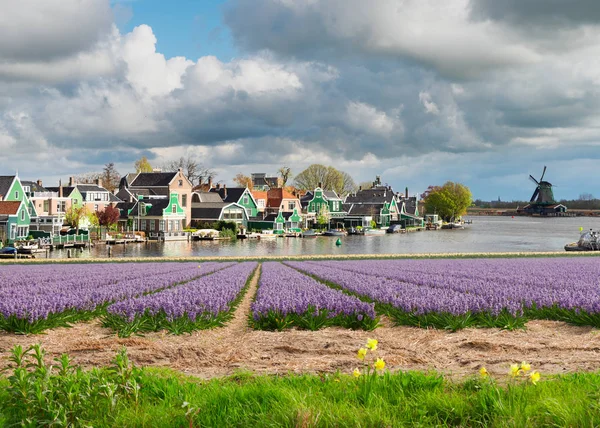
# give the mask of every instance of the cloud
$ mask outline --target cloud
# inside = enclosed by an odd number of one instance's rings
[[[434,0],[381,0],[376,7],[359,0],[233,0],[227,3],[224,19],[241,55],[228,61],[209,55],[193,60],[180,56],[168,57],[157,49],[157,39],[150,25],[140,25],[124,34],[113,21],[116,5],[85,1],[52,3],[43,16],[15,3],[10,18],[27,29],[20,39],[16,27],[0,28],[6,39],[16,40],[20,50],[0,40],[0,170],[15,168],[56,180],[53,167],[59,160],[75,173],[100,170],[105,162],[114,160],[121,173],[130,170],[134,159],[146,154],[156,167],[188,153],[219,172],[219,179],[227,181],[238,172],[272,172],[285,163],[297,173],[312,163],[325,163],[350,172],[358,183],[378,176],[398,188],[420,189],[449,180],[463,181],[481,193],[490,192],[492,197],[521,194],[520,176],[548,163],[557,182],[565,182],[564,166],[582,165],[581,177],[594,175],[591,159],[598,158],[600,91],[600,33],[594,20],[562,9],[558,1],[550,0],[545,11],[535,1],[501,2],[449,0],[442,5]],[[579,191],[594,192],[582,177]],[[72,22],[89,23],[85,26],[71,26]]]

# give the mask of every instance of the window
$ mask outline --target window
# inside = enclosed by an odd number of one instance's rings
[[[265,203],[264,199],[259,199],[257,202],[259,208],[263,208],[265,207]]]
[[[10,239],[12,239],[12,240],[16,239],[16,232],[17,228],[16,224],[11,224],[10,233]]]
[[[288,201],[288,211],[293,211],[296,205],[294,201]]]
[[[95,212],[99,211],[99,206],[100,205],[96,204],[94,206],[94,211],[97,211]]]
[[[30,191],[30,186],[24,186],[23,189],[25,193],[29,193]]]
[[[248,205],[249,203],[249,197],[246,193],[243,198],[243,203],[244,205]]]
[[[183,207],[186,207],[187,205],[187,195],[183,194],[185,195],[182,195],[182,199],[181,202]]]
[[[173,222],[174,228],[174,230],[177,231],[179,230],[180,223],[179,221],[175,221]]]
[[[143,219],[140,223],[140,230],[145,231],[146,229],[146,221],[144,220]]]
[[[19,192],[17,191],[15,191],[15,199],[18,200],[19,198]]]
[[[25,210],[22,210],[21,213],[20,218],[21,216],[21,221],[24,221],[25,219]]]
[[[282,230],[283,228],[283,224],[281,223],[276,223],[276,230]]]
[[[173,204],[172,207],[172,213],[175,214],[177,213],[177,208],[175,204]]]
[[[150,223],[150,231],[154,231],[155,229],[155,223],[157,223],[153,220],[151,220]]]
[[[159,223],[159,231],[164,231],[165,229],[165,220],[160,220]]]
[[[76,205],[78,204],[78,199],[74,198],[73,200],[73,204]]]
[[[178,186],[181,187],[183,186],[183,180],[178,180]]]

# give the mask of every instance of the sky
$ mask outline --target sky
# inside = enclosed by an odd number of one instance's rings
[[[297,174],[312,163],[328,164],[351,174],[357,183],[374,180],[376,175],[398,191],[408,187],[411,195],[451,180],[467,185],[478,200],[528,200],[535,189],[528,174],[539,178],[545,165],[557,199],[575,199],[586,192],[600,198],[600,1],[591,0],[341,0],[0,0],[0,151],[0,175],[20,174],[21,179],[42,180],[47,186],[73,175],[99,171],[111,161],[122,174],[133,171],[134,161],[145,155],[156,168],[182,156],[191,156],[217,173],[216,180],[229,184],[237,173],[265,172],[273,174],[284,164]]]

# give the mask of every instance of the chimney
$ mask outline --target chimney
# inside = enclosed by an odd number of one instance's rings
[[[322,188],[322,182],[318,182],[318,187],[321,188]]]
[[[407,198],[409,197],[408,188],[407,186],[405,189],[405,197]]]
[[[69,187],[73,187],[75,183],[75,179],[72,175],[70,178],[69,176]]]
[[[224,192],[223,199],[226,199],[227,197],[227,191],[226,184],[223,184],[223,188]]]
[[[221,184],[219,183],[216,184],[216,188],[218,191],[221,187]]]
[[[362,191],[362,186],[359,186],[359,191]]]
[[[42,185],[42,180],[38,179],[37,181],[37,185],[40,187],[44,187]]]
[[[63,196],[63,191],[62,182],[63,181],[59,180],[59,186],[58,190],[59,190],[58,195],[61,199]]]
[[[102,187],[102,180],[101,178],[97,178],[95,181],[97,186]]]
[[[207,182],[208,188],[209,192],[211,188],[212,190],[212,177],[209,177],[208,180],[208,184]]]

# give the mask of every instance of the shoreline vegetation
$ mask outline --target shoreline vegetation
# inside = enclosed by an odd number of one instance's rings
[[[126,263],[173,262],[202,262],[255,261],[259,262],[272,261],[330,260],[355,260],[394,259],[458,259],[481,258],[524,258],[555,257],[559,258],[566,257],[600,257],[600,252],[578,252],[551,251],[547,252],[489,252],[455,253],[407,253],[385,254],[346,254],[342,255],[330,254],[293,255],[245,256],[223,256],[173,257],[149,257],[89,258],[23,259],[0,259],[0,265],[5,264],[70,264],[93,263]]]

